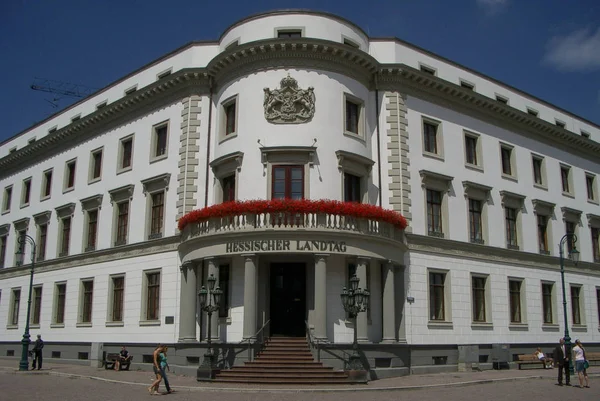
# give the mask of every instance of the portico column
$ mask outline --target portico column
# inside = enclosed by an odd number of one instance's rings
[[[384,265],[382,281],[383,281],[383,303],[382,307],[383,313],[383,322],[382,341],[387,343],[396,342],[395,323],[395,305],[396,303],[394,287],[394,267],[393,263],[389,262]]]
[[[244,305],[243,328],[243,339],[254,339],[256,335],[257,327],[256,323],[257,319],[257,279],[256,254],[245,254],[241,256],[244,258]]]
[[[327,260],[328,254],[315,254],[315,270],[314,293],[314,337],[322,342],[327,340],[327,286],[326,282],[327,270]]]
[[[211,317],[211,332],[206,335],[211,335],[211,341],[216,342],[214,341],[219,341],[218,328],[219,315],[219,311],[214,311]],[[215,285],[215,289],[219,284],[219,268],[217,262],[214,258],[206,258],[208,269],[208,278],[211,274],[216,278]]]
[[[368,311],[358,313],[357,320],[357,340],[360,342],[368,342]],[[356,275],[359,280],[359,288],[363,289],[367,288],[368,283],[367,279],[369,259],[360,257],[357,260]]]
[[[197,341],[196,334],[196,316],[197,300],[196,289],[197,282],[196,263],[193,261],[187,261],[180,267],[181,275],[180,311],[179,332],[179,342],[184,342]]]

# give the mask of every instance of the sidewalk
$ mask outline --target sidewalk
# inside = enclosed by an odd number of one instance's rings
[[[415,390],[425,388],[465,386],[502,381],[544,380],[550,383],[556,382],[557,369],[530,369],[522,370],[512,369],[510,370],[492,370],[480,372],[457,372],[406,376],[372,381],[365,385],[330,385],[326,386],[288,385],[252,385],[246,384],[197,382],[195,377],[172,374],[169,375],[169,382],[176,391],[215,391],[238,392],[307,392],[386,391]],[[35,375],[39,374],[85,378],[110,382],[141,386],[149,386],[154,377],[151,372],[143,371],[119,371],[109,370],[87,366],[46,363],[41,371],[18,372],[18,361],[12,360],[0,359],[0,373],[24,374]],[[589,374],[590,377],[600,376],[600,373]],[[573,379],[577,380],[576,375]]]

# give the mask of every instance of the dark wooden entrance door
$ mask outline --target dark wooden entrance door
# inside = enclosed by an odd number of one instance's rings
[[[271,335],[278,336],[305,336],[306,302],[306,282],[305,265],[302,263],[272,263],[270,271],[270,320]]]

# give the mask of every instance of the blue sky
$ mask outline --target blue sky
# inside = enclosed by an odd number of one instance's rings
[[[351,20],[375,37],[395,36],[486,74],[600,124],[600,0],[370,0],[240,1],[236,0],[211,2],[206,1],[108,0],[0,0],[0,74],[3,78],[0,88],[0,141],[10,137],[58,111],[47,102],[53,95],[29,89],[35,76],[101,88],[149,62],[193,40],[216,40],[229,25],[250,14],[281,8],[305,8],[335,13]],[[78,99],[62,98],[58,103],[62,109]]]

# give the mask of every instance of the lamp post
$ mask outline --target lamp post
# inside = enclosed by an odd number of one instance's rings
[[[36,244],[32,237],[26,234],[23,234],[18,237],[17,241],[19,245],[18,250],[16,253],[16,263],[19,267],[23,264],[25,253],[25,247],[28,242],[31,246],[31,257],[30,276],[29,291],[27,309],[27,314],[24,334],[21,341],[22,345],[22,350],[21,359],[19,365],[19,371],[27,371],[29,366],[28,363],[28,352],[30,341],[29,329],[31,305],[33,281],[36,249]]]
[[[350,289],[343,287],[341,294],[340,294],[343,307],[353,321],[354,326],[353,335],[353,352],[349,359],[348,366],[349,370],[365,370],[358,352],[357,331],[357,317],[358,313],[366,311],[368,307],[370,292],[365,288],[364,290],[358,287],[360,279],[354,275],[350,279]]]
[[[219,287],[215,287],[216,279],[212,273],[207,279],[208,285],[208,289],[203,285],[198,294],[199,301],[201,310],[207,313],[208,327],[207,341],[208,347],[206,353],[204,354],[202,364],[198,367],[197,374],[197,380],[212,380],[218,371],[215,367],[216,356],[213,351],[212,347],[211,328],[212,314],[219,310],[221,297],[223,292]]]
[[[569,334],[567,316],[567,311],[566,292],[564,274],[564,253],[563,249],[565,242],[570,241],[571,247],[569,254],[576,267],[579,259],[579,252],[575,246],[577,239],[576,235],[572,233],[566,233],[561,239],[559,245],[559,253],[561,277],[563,302],[563,309],[565,329],[564,333],[565,347],[566,351],[571,349],[571,339]],[[569,355],[569,370],[571,374],[574,374],[572,359]]]

